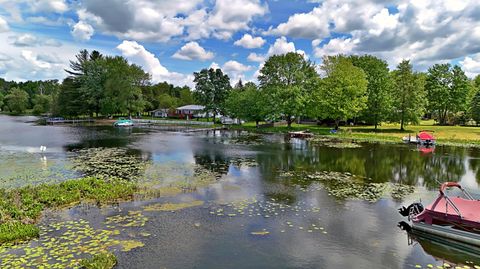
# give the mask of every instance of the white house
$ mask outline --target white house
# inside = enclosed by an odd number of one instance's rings
[[[183,106],[176,108],[176,115],[180,118],[186,118],[188,117],[189,119],[201,117],[204,117],[205,113],[204,111],[205,107],[200,105],[187,105]]]
[[[152,117],[160,117],[164,118],[168,117],[168,114],[169,110],[167,109],[158,109],[154,110],[150,112]]]

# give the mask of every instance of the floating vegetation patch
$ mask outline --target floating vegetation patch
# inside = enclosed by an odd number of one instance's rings
[[[200,206],[204,204],[204,202],[203,201],[195,200],[195,201],[184,203],[160,203],[148,205],[149,206],[144,206],[144,210],[147,211],[175,211],[191,207]]]
[[[233,144],[246,145],[257,145],[264,144],[265,142],[263,135],[252,133],[247,133],[249,134],[240,135],[229,140],[229,143]]]
[[[335,139],[324,137],[316,137],[309,139],[310,142],[316,144],[325,146],[333,148],[358,148],[362,147],[361,145],[352,141],[341,140],[339,139]]]
[[[71,163],[51,158],[47,155],[43,155],[38,153],[14,152],[2,151],[0,153],[0,188],[7,188],[9,189],[21,187],[28,185],[36,185],[44,183],[58,183],[70,179],[79,177],[79,175],[76,171],[72,170]]]
[[[195,190],[200,187],[205,187],[221,178],[222,174],[208,169],[201,165],[193,164],[170,162],[169,163],[155,164],[151,164],[147,165],[144,176],[140,179],[138,181],[140,187],[152,192],[156,190],[166,193],[173,192],[173,194],[177,194],[180,192],[187,192]]]
[[[263,231],[257,231],[249,233],[252,235],[256,235],[263,236],[270,234],[270,232],[266,230],[261,230]]]
[[[305,172],[286,172],[281,176],[292,178],[295,183],[301,187],[301,190],[306,191],[309,189],[304,186],[308,186],[313,182],[318,182],[322,183],[322,187],[327,190],[330,195],[340,199],[356,199],[365,200],[371,202],[375,202],[389,193],[396,199],[401,199],[415,190],[415,187],[398,184],[392,184],[388,182],[384,183],[378,183],[370,182],[364,178],[347,173],[325,171],[308,174]]]
[[[396,183],[397,184],[392,184],[391,194],[392,198],[397,200],[401,200],[408,195],[414,192],[415,191],[415,187],[414,186]]]
[[[124,215],[117,215],[106,218],[105,224],[106,224],[108,228],[112,228],[120,226],[121,227],[143,227],[149,219],[147,217],[143,215],[141,211],[129,211],[128,214]]]
[[[111,256],[107,257],[102,254],[111,251],[129,251],[135,248],[144,246],[142,242],[131,239],[123,240],[119,238],[125,231],[113,230],[97,230],[90,226],[88,221],[82,219],[74,221],[67,221],[54,223],[40,227],[40,237],[28,243],[13,245],[15,244],[5,244],[0,247],[0,268],[78,268],[82,265],[87,268],[112,268],[110,267],[87,267],[87,265],[102,264],[107,265],[114,261]]]
[[[239,167],[243,167],[241,166],[248,167],[254,167],[258,166],[258,163],[255,158],[238,158],[230,161],[231,164],[236,166]]]
[[[277,200],[272,198],[264,200],[257,200],[257,198],[252,198],[228,203],[220,203],[216,205],[212,205],[210,208],[210,215],[225,217],[247,216],[249,217],[260,216],[267,218],[278,216],[279,214],[291,212],[297,214],[300,212],[311,212],[316,213],[320,212],[320,208],[312,206],[308,207],[304,203],[299,203],[295,205],[289,205],[278,202]]]
[[[291,205],[282,203],[276,199],[262,196],[257,199],[256,197],[248,199],[233,202],[212,204],[209,208],[210,213],[213,217],[231,219],[246,217],[253,218],[261,218],[265,221],[270,220],[274,223],[281,219],[280,229],[279,232],[281,233],[297,231],[309,233],[314,233],[327,234],[326,230],[323,226],[320,220],[321,208],[304,202],[299,202]],[[278,230],[262,229],[260,230],[253,230],[249,232],[250,235],[263,236],[278,232]],[[289,218],[293,220],[285,220]]]
[[[72,160],[74,164],[74,169],[79,171],[88,176],[92,176],[102,178],[112,178],[110,177],[132,180],[137,179],[144,173],[146,162],[142,161],[139,157],[128,154],[127,149],[115,148],[89,148],[76,151],[77,155]]]
[[[94,255],[90,258],[81,260],[79,264],[81,268],[88,269],[111,269],[116,265],[117,261],[117,260],[114,254],[109,252],[104,252],[106,253],[102,253]]]

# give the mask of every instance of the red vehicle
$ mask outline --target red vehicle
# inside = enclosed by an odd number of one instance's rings
[[[407,216],[412,223],[411,229],[441,237],[464,244],[480,247],[480,201],[474,198],[459,184],[455,182],[447,182],[442,184],[439,191],[439,195],[436,200],[425,208],[421,203],[414,203],[407,208],[403,207],[399,211],[403,216]],[[463,197],[452,197],[446,194],[446,188],[455,187],[460,189]]]

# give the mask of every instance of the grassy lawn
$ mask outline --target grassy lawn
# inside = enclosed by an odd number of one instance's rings
[[[239,128],[259,132],[278,132],[283,133],[291,131],[295,131],[308,130],[318,135],[324,135],[346,139],[355,139],[368,141],[391,142],[400,143],[402,137],[410,134],[414,135],[422,130],[429,130],[434,131],[434,135],[437,139],[438,144],[471,144],[480,145],[480,127],[466,126],[442,126],[434,125],[434,121],[423,121],[418,125],[406,126],[404,131],[400,131],[400,124],[382,124],[376,131],[373,126],[342,126],[337,134],[330,134],[331,127],[318,126],[314,125],[295,124],[289,129],[286,125],[266,128],[257,129],[254,122],[248,122],[241,126],[232,126],[233,129]]]

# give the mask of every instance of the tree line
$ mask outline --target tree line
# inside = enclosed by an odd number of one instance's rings
[[[480,123],[480,75],[471,81],[460,67],[447,64],[435,64],[425,72],[415,72],[409,60],[403,60],[391,71],[385,60],[371,55],[346,55],[324,56],[321,65],[317,65],[300,54],[292,53],[270,56],[259,71],[258,84],[240,81],[232,88],[230,78],[220,69],[204,69],[194,73],[195,90],[191,90],[188,86],[178,87],[165,82],[153,84],[150,75],[139,66],[128,62],[125,57],[103,55],[97,51],[81,50],[70,63],[70,68],[66,71],[68,75],[61,83],[56,80],[17,82],[11,82],[0,79],[0,109],[18,114],[30,110],[36,114],[49,113],[53,115],[73,117],[87,115],[91,116],[126,115],[139,114],[159,108],[173,108],[188,104],[199,104],[205,106],[205,110],[214,116],[223,115],[254,122],[285,120],[290,127],[293,122],[304,119],[330,123],[337,127],[343,122],[350,121],[377,126],[383,122],[398,122],[402,130],[406,124],[416,124],[423,118],[432,118],[439,124],[466,124],[472,121]]]
[[[447,64],[436,64],[429,68],[427,72],[415,72],[409,60],[404,60],[398,64],[394,70],[390,70],[386,61],[371,55],[346,55],[324,56],[321,66],[317,66],[302,55],[295,53],[289,53],[282,55],[274,55],[269,58],[259,72],[258,85],[250,82],[244,85],[240,83],[231,88],[229,80],[220,70],[206,69],[194,74],[196,86],[195,94],[202,97],[197,100],[216,112],[258,123],[265,120],[272,121],[285,120],[289,127],[295,120],[306,119],[333,123],[337,129],[341,122],[352,121],[365,124],[374,125],[375,129],[383,122],[398,122],[403,131],[405,124],[417,124],[423,118],[435,119],[438,124],[466,124],[470,121],[480,122],[480,76],[471,81],[460,67]]]
[[[70,61],[70,68],[66,71],[68,75],[61,83],[57,80],[17,82],[0,79],[0,110],[19,114],[29,111],[35,114],[43,114],[48,113],[55,116],[75,117],[82,116],[105,116],[117,114],[131,115],[150,111],[159,108],[171,109],[179,106],[194,103],[193,94],[188,86],[180,87],[164,82],[155,84],[151,83],[150,75],[137,65],[131,64],[122,56],[105,56],[96,51],[81,50],[76,56],[75,60]]]

